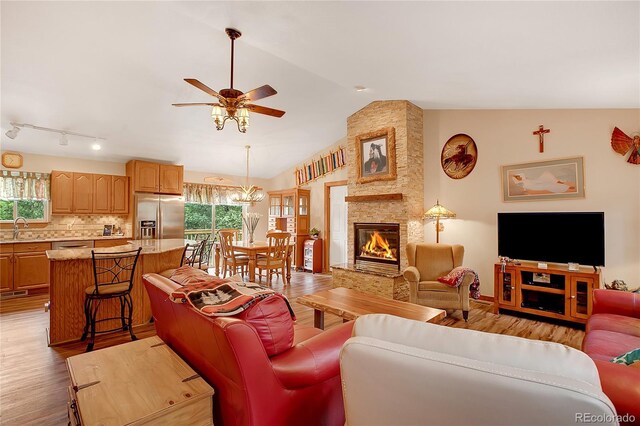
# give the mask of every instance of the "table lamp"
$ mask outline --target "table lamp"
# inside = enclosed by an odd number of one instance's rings
[[[453,212],[440,205],[438,199],[436,204],[424,213],[423,219],[436,219],[435,227],[436,229],[436,243],[439,243],[439,232],[444,231],[444,224],[440,223],[440,219],[453,218],[457,215]]]

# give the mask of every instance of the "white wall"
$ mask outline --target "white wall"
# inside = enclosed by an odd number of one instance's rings
[[[310,217],[310,228],[315,227],[321,231],[321,238],[324,234],[324,182],[347,180],[347,166],[344,167],[300,187],[310,190],[310,204],[311,208]],[[279,190],[293,188],[297,185],[294,177],[295,167],[283,172],[269,180],[269,190]],[[307,163],[317,159],[321,156],[327,155],[330,150],[335,151],[339,146],[346,147],[346,137],[335,143],[335,144],[320,151],[311,157],[300,163],[298,167],[302,166],[303,163]]]
[[[125,163],[121,163],[101,161],[73,158],[43,155],[24,153],[20,153],[23,157],[23,167],[17,170],[32,172],[49,173],[53,170],[82,172],[87,173],[125,175]]]
[[[603,277],[606,282],[621,278],[633,288],[640,286],[640,166],[629,164],[610,147],[611,133],[615,125],[629,135],[640,130],[640,109],[621,110],[425,110],[424,120],[425,138],[425,209],[431,207],[438,197],[441,204],[457,213],[457,218],[445,221],[445,231],[440,234],[442,243],[459,243],[465,245],[465,264],[479,272],[482,295],[493,295],[493,265],[497,260],[497,212],[520,211],[605,211],[606,255]],[[500,166],[525,162],[547,160],[573,156],[584,156],[585,199],[506,203],[502,201]],[[471,174],[461,180],[453,180],[446,176],[440,167],[440,155],[443,144],[456,133],[466,133],[474,139],[478,148],[478,162]],[[552,131],[545,136],[545,153],[538,153],[538,137],[531,134],[541,123]],[[426,241],[435,241],[435,230],[432,222],[425,222]]]

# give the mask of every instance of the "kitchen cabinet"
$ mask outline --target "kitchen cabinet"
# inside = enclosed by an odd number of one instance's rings
[[[183,192],[183,165],[172,165],[160,164],[159,172],[160,174],[160,185],[159,192],[163,194],[170,194],[181,195]]]
[[[0,252],[0,292],[8,291],[13,289],[13,249],[11,244],[10,249],[5,247],[3,252]]]
[[[1,292],[27,290],[46,288],[49,286],[49,261],[46,255],[46,250],[51,250],[51,243],[43,242],[37,242],[35,243],[17,243],[10,245],[2,245],[0,252],[0,263],[2,282],[0,288]]]
[[[83,213],[88,214],[93,213],[93,175],[89,173],[77,173],[73,172],[73,213]]]
[[[112,181],[111,188],[111,212],[115,214],[129,214],[129,178],[126,176],[111,176]]]
[[[134,190],[137,192],[148,192],[155,193],[159,191],[160,169],[160,164],[141,161],[134,161]]]
[[[93,204],[92,213],[98,213],[107,214],[111,213],[112,175],[103,175],[93,174]]]
[[[85,173],[58,171],[53,171],[51,175],[51,214],[114,214],[123,215],[129,213],[129,181],[127,176],[119,176]]]
[[[73,213],[73,172],[57,171],[52,171],[51,176],[51,192],[52,214],[68,214]]]

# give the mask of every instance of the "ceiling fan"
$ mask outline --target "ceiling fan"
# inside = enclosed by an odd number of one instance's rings
[[[224,29],[231,40],[231,76],[230,88],[223,89],[218,93],[196,79],[189,78],[183,79],[188,83],[218,99],[218,102],[206,103],[183,103],[171,104],[176,107],[193,106],[212,106],[212,117],[216,125],[216,130],[222,130],[227,120],[231,119],[237,122],[239,132],[245,133],[249,125],[249,111],[279,118],[285,114],[285,111],[275,109],[261,106],[249,103],[251,102],[277,94],[277,91],[267,84],[246,93],[233,88],[234,78],[234,41],[242,35],[238,30],[231,28]]]

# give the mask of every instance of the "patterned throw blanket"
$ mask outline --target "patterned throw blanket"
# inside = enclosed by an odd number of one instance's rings
[[[478,274],[473,270],[469,268],[465,267],[456,267],[447,275],[443,277],[440,277],[436,280],[451,287],[459,287],[462,283],[466,274],[471,272],[474,276],[474,279],[470,286],[470,296],[474,299],[480,299],[479,282]]]
[[[234,316],[246,310],[256,302],[269,297],[281,297],[286,303],[292,318],[295,320],[295,315],[287,299],[282,295],[272,290],[253,283],[236,282],[212,277],[211,280],[185,285],[171,294],[170,299],[175,303],[190,303],[194,309],[206,316]]]

